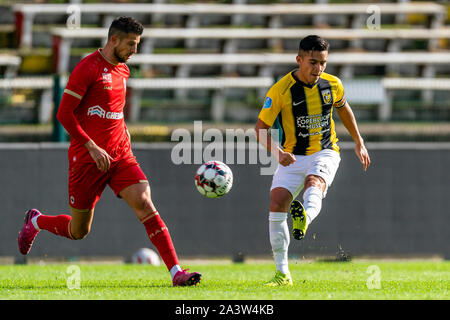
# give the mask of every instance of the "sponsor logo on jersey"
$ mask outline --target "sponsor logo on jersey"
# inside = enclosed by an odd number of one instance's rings
[[[270,97],[266,97],[263,108],[266,109],[271,107],[272,105],[272,99]]]
[[[92,116],[96,115],[100,117],[101,118],[103,118],[115,120],[119,120],[123,118],[124,117],[123,112],[107,112],[100,107],[101,106],[95,105],[97,106],[90,107],[88,110],[87,114],[88,116]]]
[[[305,99],[300,101],[294,102],[293,101],[293,106],[296,106],[301,104],[305,102],[307,100]]]
[[[104,83],[112,83],[112,77],[111,73],[102,73],[103,84]]]
[[[104,118],[106,113],[100,106],[96,105],[97,106],[90,107],[88,110],[87,115],[90,116],[96,115],[100,117],[100,118]]]
[[[297,117],[296,122],[298,127],[305,130],[312,130],[320,128],[322,130],[318,131],[306,133],[299,132],[298,136],[304,137],[322,134],[330,130],[330,120],[331,114],[324,115],[320,114],[319,115],[315,115],[303,116]]]

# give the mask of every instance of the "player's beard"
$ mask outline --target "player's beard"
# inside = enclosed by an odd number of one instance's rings
[[[117,53],[116,49],[114,49],[114,53],[113,51],[115,57],[119,62],[124,63],[128,60],[128,56],[121,56]]]

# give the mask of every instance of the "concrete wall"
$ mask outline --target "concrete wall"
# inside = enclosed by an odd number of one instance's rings
[[[352,255],[405,255],[440,254],[450,257],[450,213],[448,207],[450,192],[450,144],[368,144],[373,163],[368,171],[364,172],[350,145],[343,144],[341,166],[323,204],[322,211],[310,227],[304,241],[291,240],[290,254],[295,256],[335,254],[339,248]],[[153,200],[170,231],[179,256],[231,256],[240,251],[247,255],[271,255],[268,234],[268,216],[270,176],[260,175],[260,165],[229,165],[234,173],[234,186],[228,195],[219,199],[209,199],[200,195],[195,188],[193,178],[198,165],[174,165],[171,160],[172,145],[139,144],[134,147],[135,154],[151,183]],[[0,149],[0,201],[2,208],[0,215],[0,256],[19,256],[16,239],[23,222],[24,212],[30,208],[37,208],[47,214],[68,214],[67,177],[67,144],[1,144]],[[123,201],[116,198],[111,190],[107,187],[96,209],[91,233],[82,241],[72,241],[43,231],[39,235],[29,256],[129,256],[140,247],[152,247],[143,226]]]

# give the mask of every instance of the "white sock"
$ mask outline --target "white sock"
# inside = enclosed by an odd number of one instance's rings
[[[309,187],[304,191],[303,198],[304,202],[303,203],[307,217],[307,221],[308,225],[316,218],[320,211],[322,206],[323,192],[319,189],[315,187]]]
[[[181,267],[179,265],[175,265],[170,269],[170,273],[172,278],[172,280],[178,271],[182,271]]]
[[[270,212],[269,217],[269,229],[270,241],[272,248],[276,269],[282,273],[285,274],[289,273],[288,262],[288,248],[290,241],[290,236],[287,221],[287,212]]]

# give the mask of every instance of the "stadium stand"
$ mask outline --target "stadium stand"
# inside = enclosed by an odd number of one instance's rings
[[[319,34],[330,41],[332,50],[328,62],[327,72],[338,75],[343,79],[349,101],[355,103],[356,111],[363,120],[402,120],[402,114],[393,112],[398,101],[411,102],[412,108],[419,105],[445,107],[449,104],[448,90],[444,90],[450,73],[450,56],[448,45],[450,29],[445,23],[447,7],[435,2],[394,1],[379,4],[350,1],[343,3],[322,0],[304,4],[286,3],[254,4],[258,1],[235,0],[230,3],[194,3],[180,4],[168,0],[144,3],[14,4],[9,9],[14,13],[19,52],[27,52],[25,48],[51,47],[50,53],[57,73],[67,75],[79,59],[102,45],[112,18],[123,13],[133,15],[146,26],[138,54],[128,61],[133,74],[128,84],[130,93],[128,117],[130,121],[164,120],[169,110],[198,110],[190,116],[217,121],[254,121],[264,93],[273,81],[296,67],[295,57],[298,40],[308,34]],[[236,106],[233,110],[246,109],[251,112],[227,113],[228,105]],[[81,14],[75,24],[68,24],[73,12]],[[52,113],[40,111],[39,122],[49,122],[44,116]],[[152,117],[141,111],[149,108],[162,111],[151,113]],[[378,10],[379,21],[372,19]],[[39,110],[43,110],[41,98]],[[408,81],[398,80],[407,77]]]

